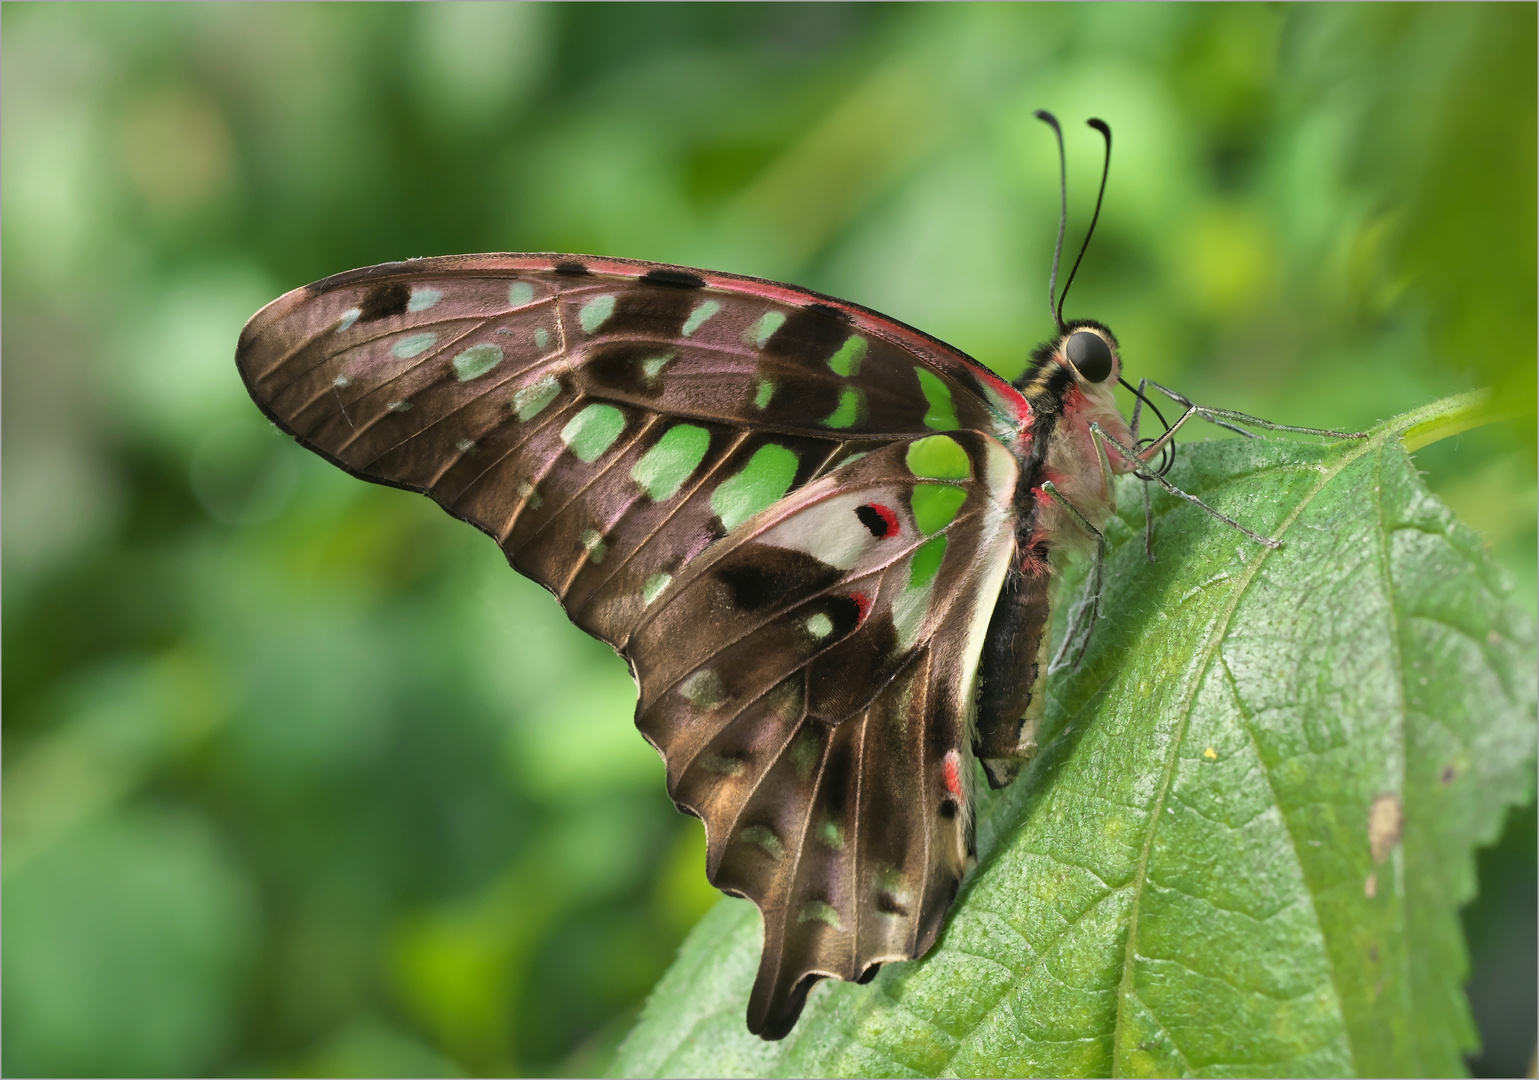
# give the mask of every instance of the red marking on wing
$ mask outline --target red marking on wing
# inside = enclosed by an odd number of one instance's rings
[[[856,603],[858,610],[858,622],[864,622],[870,610],[873,601],[863,593],[856,592],[850,594],[850,599]]]
[[[963,793],[960,768],[960,757],[957,751],[953,749],[947,752],[943,759],[942,766],[944,782],[947,789],[952,795],[960,799]]]
[[[882,504],[871,503],[869,507],[880,516],[886,524],[887,530],[881,538],[885,539],[897,535],[899,531],[899,524],[897,516],[892,509]]]

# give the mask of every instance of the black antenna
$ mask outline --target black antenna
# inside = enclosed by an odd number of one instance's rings
[[[1086,123],[1101,133],[1105,141],[1105,158],[1103,166],[1103,174],[1093,216],[1082,247],[1066,282],[1063,292],[1058,298],[1054,316],[1059,328],[1063,327],[1062,309],[1064,301],[1096,227],[1108,178],[1111,147],[1111,133],[1108,125],[1100,119],[1092,118]],[[1062,143],[1060,134],[1060,149]]]
[[[1034,116],[1051,127],[1057,138],[1060,160],[1060,216],[1056,243],[1049,283],[1049,311],[1059,329],[1063,328],[1061,313],[1061,301],[1055,306],[1056,283],[1065,233],[1067,211],[1066,196],[1066,162],[1063,137],[1060,125],[1055,116],[1046,110],[1039,109],[1034,111]]]

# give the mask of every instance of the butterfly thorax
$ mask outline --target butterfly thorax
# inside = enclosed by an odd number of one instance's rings
[[[1056,338],[1037,347],[1027,371],[1014,384],[1030,405],[1033,419],[1031,439],[1021,459],[1022,481],[1017,491],[1018,522],[1017,534],[1023,572],[1047,573],[1047,554],[1087,550],[1092,538],[1066,509],[1048,497],[1042,486],[1046,480],[1097,528],[1114,509],[1113,493],[1100,464],[1100,455],[1091,434],[1092,422],[1126,445],[1132,441],[1128,426],[1117,407],[1112,388],[1121,369],[1115,338],[1103,324],[1077,319]],[[1107,342],[1113,363],[1103,378],[1093,381],[1080,373],[1067,355],[1066,343],[1074,334],[1088,330]],[[1112,450],[1106,460],[1113,474],[1126,471],[1126,463]]]

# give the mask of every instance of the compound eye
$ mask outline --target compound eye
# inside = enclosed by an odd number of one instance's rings
[[[1065,350],[1068,358],[1084,379],[1094,383],[1102,382],[1112,373],[1113,359],[1109,346],[1099,335],[1089,331],[1077,331],[1069,337]]]

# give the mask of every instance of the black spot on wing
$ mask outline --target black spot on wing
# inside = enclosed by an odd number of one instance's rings
[[[601,332],[603,336],[621,335],[671,341],[681,336],[684,324],[697,302],[689,293],[678,288],[638,287],[620,293],[617,297],[615,312],[605,322]]]
[[[676,288],[691,289],[702,288],[705,284],[704,279],[692,273],[678,269],[658,268],[647,272],[639,279],[642,283]]]
[[[809,304],[792,313],[766,343],[764,352],[806,363],[823,363],[837,351],[850,336],[851,330],[847,316],[837,309],[821,304]]]
[[[361,311],[359,321],[368,322],[405,313],[410,300],[410,290],[407,284],[401,281],[393,281],[376,286],[367,293],[360,307]]]
[[[871,533],[875,538],[882,538],[886,536],[890,528],[887,518],[870,505],[863,505],[856,508],[855,512],[860,521]]]
[[[555,273],[568,276],[585,276],[591,274],[586,265],[579,261],[572,260],[558,263],[553,267]]]
[[[648,377],[645,366],[645,361],[667,357],[670,351],[666,346],[654,343],[625,341],[601,346],[590,352],[582,373],[590,393],[615,392],[624,395],[655,397],[662,393],[667,365],[654,376]]]
[[[835,583],[843,575],[839,569],[802,552],[759,544],[746,544],[721,562],[714,573],[726,587],[733,606],[740,611],[757,612],[795,602],[797,598],[820,592]]]

